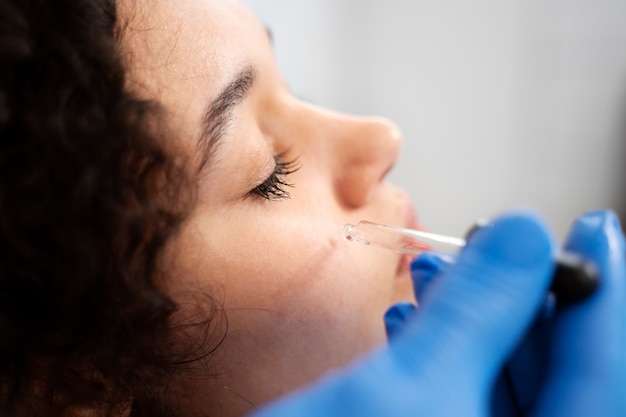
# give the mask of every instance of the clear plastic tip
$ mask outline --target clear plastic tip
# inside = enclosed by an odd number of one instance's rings
[[[392,226],[365,221],[360,221],[357,225],[348,224],[344,225],[341,230],[341,236],[348,241],[354,241],[364,245],[368,245],[380,247],[406,254],[415,255],[425,251],[434,251],[446,253],[456,253],[459,249],[465,245],[465,240],[460,238],[452,237]]]

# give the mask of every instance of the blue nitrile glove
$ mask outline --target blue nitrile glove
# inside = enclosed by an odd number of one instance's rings
[[[525,355],[519,355],[521,360],[517,360],[515,364],[522,365],[518,369],[522,372],[516,382],[521,382],[515,390],[510,371],[507,363],[507,369],[501,372],[491,392],[490,411],[489,415],[500,417],[517,417],[521,415],[520,410],[519,388],[526,388],[534,393],[534,387],[529,383],[536,382],[536,378],[530,378],[529,371],[524,366],[528,365],[529,354],[533,360],[532,369],[539,369],[534,362],[537,358],[532,344],[526,343],[531,348],[522,350]],[[411,273],[418,302],[425,296],[428,285],[448,267],[454,260],[450,255],[426,252],[419,255],[411,264]],[[384,320],[388,337],[392,338],[401,330],[405,322],[413,313],[416,308],[414,304],[402,302],[394,305],[385,313]],[[533,377],[538,377],[539,371],[530,372]],[[536,321],[533,326],[533,330],[538,327]],[[527,333],[525,340],[529,338]],[[538,338],[534,336],[533,340]]]
[[[414,259],[411,265],[411,276],[413,281],[415,292],[415,296],[418,301],[421,299],[428,285],[436,276],[444,271],[451,263],[453,259],[447,254],[440,254],[432,252],[424,252]],[[392,338],[403,327],[406,320],[412,315],[416,308],[414,304],[407,302],[402,302],[394,305],[385,312],[384,321],[388,338]]]
[[[492,394],[491,416],[510,417],[540,415],[552,416],[565,415],[572,416],[597,415],[601,416],[626,415],[626,407],[623,392],[626,388],[626,279],[624,271],[624,239],[615,215],[609,212],[593,212],[580,217],[574,225],[566,242],[565,249],[597,264],[601,277],[601,289],[587,301],[554,310],[554,299],[548,295],[532,327],[518,346],[502,371]],[[412,275],[416,285],[424,293],[424,286],[442,273],[447,265],[444,259],[427,252],[412,263]],[[400,329],[414,307],[407,304],[399,304],[392,307],[385,317],[388,333],[391,337]],[[565,395],[574,396],[576,401],[564,402]],[[577,393],[572,387],[576,388],[576,384],[582,384]]]
[[[527,412],[522,415],[547,416],[626,416],[626,269],[624,260],[626,249],[624,238],[617,219],[613,212],[597,211],[582,215],[573,225],[565,244],[565,250],[575,253],[595,263],[600,272],[600,285],[597,291],[585,301],[555,309],[552,318],[543,320],[518,349],[510,363],[511,374],[520,404]]]
[[[390,341],[389,346],[382,348],[346,369],[335,372],[311,386],[266,406],[255,415],[259,417],[305,417],[334,416],[385,417],[419,415],[424,416],[475,417],[488,415],[490,390],[499,370],[528,329],[544,298],[552,271],[553,244],[545,228],[537,218],[530,214],[515,214],[503,217],[473,235],[455,264],[451,266],[429,286],[427,296]]]
[[[537,415],[546,416],[562,415],[567,416],[626,416],[626,270],[624,258],[626,252],[623,235],[616,216],[607,212],[593,212],[579,219],[572,229],[565,248],[594,261],[599,270],[602,282],[597,292],[587,302],[565,308],[558,314],[550,342],[551,346],[549,376],[541,400],[560,398],[564,395],[573,396],[576,400],[563,403],[553,401]]]

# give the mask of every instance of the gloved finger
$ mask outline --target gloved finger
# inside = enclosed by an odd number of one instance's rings
[[[487,391],[505,360],[528,328],[544,298],[553,268],[553,243],[544,225],[535,215],[528,213],[518,213],[500,217],[489,226],[475,232],[455,264],[451,266],[431,284],[427,297],[407,324],[407,329],[389,344],[399,363],[418,374],[430,371],[440,376],[432,378],[441,380],[441,375],[451,375],[445,382],[450,392],[455,392],[454,386],[463,387],[474,386],[481,393],[470,398],[487,398]],[[420,352],[429,352],[428,366],[424,366],[424,356],[415,357],[416,346],[420,346]]]
[[[580,416],[595,415],[609,416],[626,414],[626,401],[622,391],[626,385],[626,278],[625,253],[626,247],[623,234],[616,216],[609,211],[595,211],[580,217],[573,226],[567,239],[565,249],[578,254],[595,263],[600,273],[600,285],[594,294],[586,300],[559,310],[550,336],[550,362],[547,388],[544,393],[539,415],[551,416],[556,415]],[[549,401],[558,398],[562,401]]]
[[[527,332],[522,340],[518,344],[503,370],[501,378],[505,379],[506,384],[513,394],[515,406],[521,409],[529,409],[535,405],[539,394],[543,388],[543,384],[546,378],[548,365],[550,360],[547,350],[547,341],[552,330],[553,319],[556,308],[555,297],[549,293],[545,298],[531,328]],[[492,415],[502,415],[498,412]]]
[[[418,302],[425,292],[428,286],[436,275],[442,271],[452,263],[453,259],[450,255],[446,255],[434,252],[424,252],[415,258],[411,264],[411,276],[414,284],[415,296]]]
[[[449,265],[452,259],[450,255],[431,252],[424,252],[415,258],[411,264],[411,275],[415,292],[416,299],[418,299],[418,294],[422,293],[433,278],[436,275]],[[403,326],[406,319],[412,315],[416,307],[410,303],[399,303],[392,306],[385,314],[384,319],[387,337],[388,339],[394,336]]]
[[[416,308],[416,306],[408,302],[396,303],[388,309],[384,316],[384,320],[387,338],[389,339],[398,334],[407,318],[413,314]]]

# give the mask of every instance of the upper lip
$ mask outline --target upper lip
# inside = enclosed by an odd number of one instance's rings
[[[421,230],[421,227],[418,222],[417,213],[416,209],[413,203],[407,193],[403,193],[402,213],[403,219],[402,218],[403,224],[402,222],[403,227],[412,229]],[[398,259],[398,266],[397,273],[401,272],[405,269],[407,269],[410,263],[411,255],[401,255]]]
[[[409,197],[405,194],[405,203],[403,208],[404,210],[404,227],[412,229],[422,229],[418,222],[416,209],[413,203]]]

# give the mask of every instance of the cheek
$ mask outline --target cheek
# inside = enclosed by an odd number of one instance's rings
[[[165,265],[169,268],[168,288],[174,293],[182,291],[185,297],[202,292],[216,298],[225,314],[211,324],[222,327],[210,332],[209,339],[203,334],[191,334],[193,338],[200,337],[207,350],[211,350],[211,365],[218,366],[223,377],[218,385],[236,385],[251,392],[259,389],[256,381],[264,380],[268,398],[321,376],[327,370],[344,365],[383,341],[385,337],[382,317],[393,296],[395,262],[384,254],[342,240],[339,232],[343,220],[331,210],[322,211],[319,205],[308,204],[316,213],[286,204],[280,213],[252,213],[245,210],[230,210],[221,213],[218,221],[210,214],[203,218],[193,219],[168,249]],[[180,319],[188,323],[189,311],[183,311]],[[183,342],[191,340],[185,335]]]
[[[375,320],[379,321],[392,296],[392,265],[386,257],[367,256],[366,249],[344,242],[339,235],[339,227],[329,227],[325,219],[308,218],[307,223],[284,216],[274,220],[267,216],[253,216],[257,221],[246,222],[244,216],[237,216],[240,220],[231,222],[227,220],[217,223],[198,221],[178,238],[176,270],[188,272],[178,274],[177,285],[211,289],[223,301],[225,310],[272,311],[300,320],[337,323],[339,313],[345,321]]]

